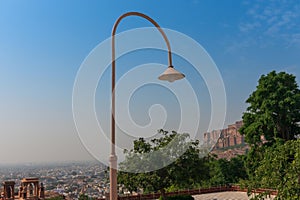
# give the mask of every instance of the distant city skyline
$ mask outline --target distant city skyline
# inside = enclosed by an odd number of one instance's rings
[[[183,33],[192,38],[206,50],[218,67],[225,86],[227,101],[227,111],[224,127],[240,120],[247,106],[245,101],[255,88],[259,77],[273,70],[295,74],[299,85],[300,79],[300,2],[290,1],[286,2],[276,1],[200,1],[196,0],[186,1],[117,1],[113,2],[108,0],[83,2],[84,1],[39,1],[1,0],[0,5],[0,89],[1,93],[0,114],[0,130],[1,134],[0,155],[0,164],[54,162],[89,160],[93,159],[82,144],[77,133],[72,114],[72,95],[75,78],[83,61],[97,45],[110,37],[113,25],[118,17],[127,11],[137,11],[149,15],[163,27]],[[169,117],[166,128],[171,131],[180,121],[178,103],[165,88],[143,86],[134,93],[130,102],[132,117],[139,126],[149,123],[148,109],[156,103],[164,105]],[[195,73],[187,61],[174,54],[174,66],[185,74],[196,92],[201,112],[199,132],[208,131],[200,123],[208,123],[210,115],[210,96],[204,81],[194,76]],[[130,53],[119,58],[118,65],[117,75],[118,79],[137,65],[154,62],[168,64],[164,52],[147,50]],[[100,81],[95,95],[96,105],[96,112],[99,122],[108,133],[110,125],[109,106],[110,71],[108,70]],[[152,26],[148,22],[135,17],[122,21],[117,33],[131,29]],[[131,134],[136,137],[141,136],[137,133]],[[157,130],[149,130],[154,134]],[[212,127],[218,129],[223,127]]]

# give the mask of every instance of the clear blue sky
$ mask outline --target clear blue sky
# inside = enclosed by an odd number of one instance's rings
[[[260,76],[274,70],[292,73],[300,80],[300,1],[254,1],[180,0],[176,1],[162,0],[149,1],[131,0],[73,1],[46,0],[42,1],[34,0],[23,1],[9,0],[0,0],[0,131],[1,135],[0,156],[0,163],[31,162],[77,160],[86,160],[91,158],[79,141],[72,116],[72,95],[73,85],[78,69],[85,58],[94,47],[109,37],[115,20],[122,14],[129,11],[137,11],[147,14],[157,21],[162,27],[172,29],[183,33],[194,39],[203,46],[215,62],[219,69],[224,81],[227,97],[227,114],[225,124],[233,123],[241,118],[243,112],[246,108],[245,100],[254,89]],[[131,18],[121,23],[118,32],[134,28],[149,26],[149,23],[137,18]],[[184,74],[192,73],[186,67]]]

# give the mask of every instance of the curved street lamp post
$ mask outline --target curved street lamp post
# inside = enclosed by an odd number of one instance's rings
[[[117,27],[121,20],[126,17],[131,16],[138,16],[146,19],[152,23],[159,31],[162,35],[166,43],[168,50],[168,57],[169,65],[165,72],[160,75],[158,79],[167,81],[172,82],[181,79],[185,77],[185,75],[181,73],[174,69],[172,65],[172,56],[170,44],[168,39],[166,35],[159,25],[151,18],[144,14],[137,12],[129,12],[120,16],[115,23],[113,27],[112,34],[112,99],[111,122],[111,153],[109,158],[110,164],[110,200],[118,200],[117,187],[117,158],[115,150],[115,64],[116,66],[115,57],[115,36]]]

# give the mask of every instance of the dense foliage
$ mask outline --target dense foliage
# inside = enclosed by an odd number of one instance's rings
[[[296,139],[300,132],[299,121],[300,123],[300,92],[294,76],[283,72],[277,73],[274,70],[267,75],[263,75],[259,80],[259,83],[256,89],[247,100],[249,106],[243,116],[244,125],[239,131],[246,136],[246,142],[251,145],[251,149],[247,155],[245,164],[248,174],[248,179],[245,184],[249,191],[249,194],[257,188],[271,188],[278,191],[277,199],[300,199],[300,140]],[[253,199],[264,199],[265,194],[260,194]]]
[[[230,161],[225,159],[211,159],[209,162],[210,167],[209,168],[210,177],[206,181],[207,184],[204,186],[230,185],[228,184],[238,183],[239,181],[247,178],[247,173],[244,165],[243,156],[237,156],[239,157],[232,158]]]
[[[197,141],[188,141],[189,135],[187,134],[179,134],[175,132],[170,132],[162,130],[158,130],[162,137],[147,141],[143,138],[140,138],[134,142],[134,148],[129,151],[125,151],[126,155],[125,161],[120,164],[120,171],[118,177],[118,182],[123,184],[131,191],[137,191],[138,188],[143,188],[145,192],[153,192],[160,191],[164,197],[164,194],[166,189],[170,187],[181,188],[193,186],[199,182],[203,178],[208,175],[208,171],[203,160],[200,156],[203,152],[198,146],[199,142]]]
[[[269,188],[274,189],[278,191],[277,199],[283,200],[287,199],[292,200],[300,200],[300,139],[297,140],[292,140],[285,142],[281,140],[277,140],[272,146],[265,149],[263,153],[264,153],[264,158],[261,159],[260,163],[254,172],[253,177],[251,181],[247,181],[247,186],[249,191],[259,188]],[[258,196],[257,195],[256,199],[263,199],[266,194],[262,194]]]
[[[243,126],[240,130],[241,133],[245,135],[246,141],[249,144],[254,146],[258,145],[262,145],[262,143],[274,143],[276,138],[280,138],[285,141],[293,139],[300,133],[300,129],[298,123],[300,120],[300,91],[296,82],[294,75],[283,72],[277,73],[273,71],[266,75],[262,75],[258,82],[258,85],[256,89],[246,101],[249,105],[249,106],[243,116]]]

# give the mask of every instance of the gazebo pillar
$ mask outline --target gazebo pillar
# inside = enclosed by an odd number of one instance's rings
[[[4,200],[12,200],[16,199],[14,197],[14,190],[15,182],[13,181],[5,181],[4,183],[3,181],[4,193]]]

